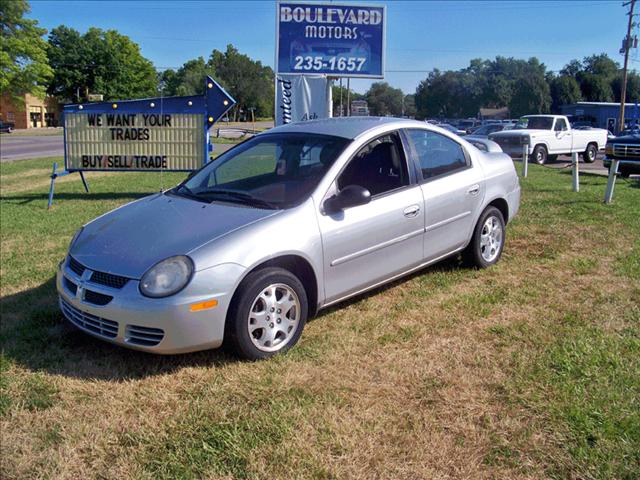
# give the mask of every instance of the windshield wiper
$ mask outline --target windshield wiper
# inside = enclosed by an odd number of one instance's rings
[[[170,190],[169,193],[172,193],[199,201],[207,201],[198,194],[194,192],[188,187],[184,184]]]
[[[212,189],[198,192],[197,196],[205,196],[207,197],[219,195],[225,195],[241,201],[244,203],[255,206],[271,209],[278,209],[279,207],[273,203],[257,197],[249,193],[241,191],[228,189]]]

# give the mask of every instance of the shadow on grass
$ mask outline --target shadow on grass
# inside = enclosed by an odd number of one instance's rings
[[[69,192],[67,193],[56,193],[54,196],[54,204],[60,200],[76,200],[80,199],[93,200],[118,200],[135,199],[150,195],[156,192],[108,192],[94,193],[76,192],[78,193]],[[26,204],[35,201],[42,201],[46,204],[48,197],[48,192],[46,193],[20,194],[13,195],[9,194],[0,196],[0,201],[13,202],[20,204]]]
[[[240,361],[222,349],[166,356],[132,350],[97,339],[73,326],[64,318],[58,307],[55,279],[51,278],[40,286],[0,299],[0,309],[3,319],[0,338],[3,354],[7,359],[26,369],[73,378],[118,381],[132,380],[170,373],[188,367],[201,367],[222,366]],[[321,321],[336,311],[393,288],[402,283],[423,275],[438,272],[448,272],[462,269],[458,257],[452,258],[418,271],[387,284],[323,310],[312,321]]]

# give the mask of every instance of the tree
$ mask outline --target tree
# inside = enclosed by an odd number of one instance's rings
[[[387,82],[374,82],[365,95],[371,115],[375,115],[384,116],[388,115],[399,116],[402,114],[402,106],[404,95],[400,89],[393,88]]]
[[[106,100],[137,98],[157,95],[157,74],[151,62],[142,56],[138,45],[125,36],[114,30],[103,31],[97,28],[91,28],[83,35],[70,27],[60,26],[50,31],[48,52],[51,66],[55,72],[48,91],[66,100],[85,101],[89,93],[103,94]]]
[[[552,101],[552,111],[559,112],[560,105],[566,105],[575,103],[582,100],[580,86],[574,77],[566,75],[553,78],[550,82],[550,90]]]
[[[255,61],[246,55],[240,53],[233,45],[229,44],[225,52],[214,50],[211,55],[207,64],[215,73],[215,77],[227,90],[233,96],[237,103],[233,116],[237,118],[240,109],[246,112],[251,108],[256,108],[256,116],[272,116],[274,107],[274,74],[272,68],[262,65],[261,61]]]
[[[628,72],[626,91],[626,102],[640,102],[640,75],[633,71]],[[622,78],[622,74],[620,71],[612,82],[612,86],[615,102],[621,102]]]
[[[411,118],[415,118],[417,111],[416,112],[415,95],[413,94],[409,94],[404,97],[404,116]]]
[[[609,102],[613,101],[613,91],[611,83],[611,80],[601,75],[590,73],[581,72],[578,76],[583,97],[586,101],[599,102]]]
[[[43,98],[46,91],[46,84],[53,74],[47,59],[46,42],[41,38],[47,31],[37,26],[37,21],[24,18],[25,14],[29,12],[30,8],[26,0],[1,0],[0,8],[0,91],[10,93],[13,97],[18,98],[25,93],[30,93]]]
[[[204,94],[204,80],[207,75],[215,77],[215,73],[213,67],[207,64],[201,56],[196,59],[188,61],[176,71],[170,69],[163,72],[160,76],[160,81],[164,86],[163,95],[168,96],[180,96]]]

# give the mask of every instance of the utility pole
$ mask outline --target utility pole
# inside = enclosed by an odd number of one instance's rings
[[[629,16],[627,32],[624,42],[624,50],[625,58],[624,56],[623,79],[621,93],[621,98],[620,113],[618,121],[618,132],[622,132],[624,128],[626,94],[628,67],[629,52],[633,42],[631,36],[631,32],[633,24],[634,10],[636,0],[631,0],[623,4],[625,7],[630,5],[630,9],[627,15]]]

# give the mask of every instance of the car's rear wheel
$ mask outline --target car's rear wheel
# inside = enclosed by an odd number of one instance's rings
[[[582,156],[585,163],[592,163],[596,161],[598,151],[596,146],[593,144],[589,144],[586,149]]]
[[[545,164],[547,160],[548,151],[544,145],[536,145],[531,156],[531,160],[535,163],[541,165]]]
[[[300,338],[306,322],[308,313],[308,305],[306,293],[303,285],[298,278],[289,271],[279,268],[266,268],[249,274],[239,287],[228,313],[225,337],[225,343],[234,353],[243,358],[251,360],[265,359],[287,350],[294,346]]]
[[[470,264],[479,268],[486,268],[497,263],[501,256],[503,250],[506,237],[506,231],[505,222],[502,213],[496,207],[490,206],[484,210],[477,223],[471,240],[464,253],[465,260]]]

